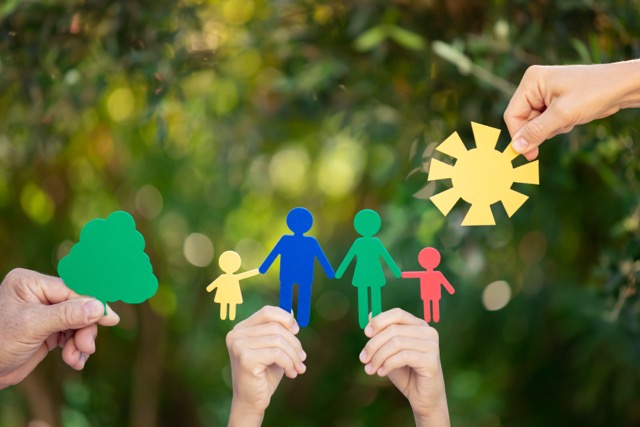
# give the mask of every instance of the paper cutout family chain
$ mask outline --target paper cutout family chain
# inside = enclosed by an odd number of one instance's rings
[[[419,262],[426,270],[402,273],[380,240],[374,236],[378,233],[381,227],[381,220],[377,212],[367,209],[360,211],[354,218],[354,228],[361,237],[355,241],[335,274],[331,265],[316,239],[305,234],[311,229],[313,222],[313,215],[306,208],[296,207],[288,213],[286,221],[292,234],[283,235],[258,270],[251,270],[245,273],[235,274],[241,263],[240,257],[236,252],[228,251],[220,255],[219,264],[224,273],[205,289],[209,292],[218,289],[214,301],[220,304],[220,318],[225,320],[229,311],[230,321],[235,319],[236,305],[243,302],[239,280],[267,272],[275,260],[280,256],[280,290],[279,307],[288,312],[292,311],[294,286],[298,285],[297,317],[298,324],[302,327],[308,326],[310,319],[311,293],[314,276],[315,259],[317,259],[329,279],[342,277],[349,266],[355,261],[352,285],[358,289],[358,315],[360,327],[364,329],[368,322],[368,314],[375,316],[382,312],[381,289],[386,283],[382,260],[397,278],[420,278],[421,294],[424,304],[424,316],[426,321],[431,321],[431,307],[433,307],[433,322],[439,322],[439,301],[441,297],[441,285],[452,295],[455,290],[439,271],[434,271],[440,260],[440,253],[435,248],[424,248],[419,255]]]

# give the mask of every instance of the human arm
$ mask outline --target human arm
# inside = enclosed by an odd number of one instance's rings
[[[317,242],[315,242],[316,248],[316,256],[326,274],[329,279],[333,279],[335,277],[335,273],[331,265],[326,256],[322,250],[320,246]]]
[[[265,274],[271,266],[275,260],[280,254],[281,253],[280,248],[282,240],[280,240],[268,255],[264,262],[263,262],[259,268],[260,275],[261,274]]]
[[[527,69],[504,114],[504,119],[512,138],[514,150],[525,155],[528,160],[537,158],[539,145],[547,139],[572,130],[574,126],[585,123],[614,114],[621,109],[640,107],[640,60],[605,64],[558,66],[533,66]]]
[[[428,325],[424,320],[417,318],[403,310],[397,308],[382,313],[371,320],[365,329],[365,335],[370,338],[360,355],[360,360],[365,366],[365,372],[370,375],[388,376],[391,381],[404,395],[410,401],[417,427],[450,427],[448,408],[440,359],[438,334],[436,330]]]
[[[442,273],[440,273],[441,283],[450,294],[454,294],[455,293],[455,289],[453,287],[448,281]]]
[[[341,279],[347,269],[355,256],[356,251],[355,247],[357,243],[354,243],[349,250],[347,254],[341,263],[338,269],[335,274],[336,279]]]
[[[376,241],[379,245],[379,249],[382,256],[396,278],[400,278],[402,273],[401,271],[389,253],[379,240]]]
[[[229,422],[230,427],[248,427],[261,425],[264,414],[272,396],[284,375],[293,379],[299,374],[303,374],[306,370],[304,363],[306,356],[299,341],[295,336],[300,329],[292,315],[277,307],[266,306],[247,319],[237,324],[227,336],[226,341],[231,363],[233,388],[233,397]]]
[[[112,326],[119,322],[119,316],[109,308],[105,316],[103,303],[92,298],[80,296],[65,286],[60,278],[45,275],[25,269],[15,269],[8,274],[0,286],[0,352],[0,389],[19,383],[56,347],[61,347],[63,361],[76,370],[80,370],[84,367],[89,356],[95,352],[95,340],[98,332],[97,325]]]
[[[240,280],[248,278],[253,277],[260,274],[259,270],[257,269],[253,269],[242,273],[237,274],[236,277]]]

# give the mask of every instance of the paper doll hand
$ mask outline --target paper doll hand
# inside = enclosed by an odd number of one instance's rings
[[[292,379],[306,371],[306,367],[303,362],[306,356],[299,341],[295,336],[300,329],[292,315],[277,307],[266,306],[247,319],[237,324],[227,336],[226,342],[231,362],[233,386],[233,398],[229,426],[259,426],[272,396],[284,375]]]
[[[44,359],[49,352],[57,347],[62,347],[62,357],[65,363],[77,370],[82,370],[90,355],[95,352],[95,341],[98,330],[97,325],[113,326],[119,322],[119,317],[109,308],[105,316],[103,303],[92,298],[82,297],[66,287],[61,279],[22,269],[15,269],[6,276],[0,287],[0,355],[0,389],[20,382]]]
[[[365,364],[365,372],[370,375],[388,376],[391,381],[408,399],[413,410],[417,426],[450,426],[449,417],[442,371],[440,363],[438,333],[424,321],[398,308],[382,313],[371,320],[365,329],[365,335],[370,338],[360,355],[361,362]]]
[[[504,119],[512,137],[514,150],[522,154],[530,161],[538,156],[538,146],[553,136],[571,131],[574,126],[613,114],[622,108],[636,107],[640,106],[640,85],[637,77],[640,72],[640,61],[629,61],[620,63],[606,64],[559,66],[532,66],[525,73],[504,114]]]

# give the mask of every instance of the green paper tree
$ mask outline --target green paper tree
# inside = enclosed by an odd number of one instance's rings
[[[79,294],[94,297],[105,304],[105,315],[107,302],[122,301],[128,303],[141,303],[153,296],[158,288],[158,281],[152,270],[149,258],[144,251],[145,243],[143,236],[136,229],[135,222],[131,215],[123,211],[116,211],[106,219],[95,219],[87,223],[82,229],[79,242],[73,246],[69,254],[61,260],[58,266],[58,273],[67,286]]]

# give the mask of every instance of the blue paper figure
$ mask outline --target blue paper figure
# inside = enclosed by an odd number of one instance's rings
[[[265,274],[277,257],[280,256],[280,308],[291,313],[293,300],[293,286],[298,284],[298,295],[297,320],[300,327],[305,327],[309,324],[310,316],[311,294],[315,260],[317,258],[329,279],[333,279],[335,274],[333,269],[317,241],[314,237],[303,235],[312,228],[313,216],[306,208],[296,207],[289,212],[286,220],[288,228],[292,231],[294,235],[283,235],[259,269],[261,274]]]

